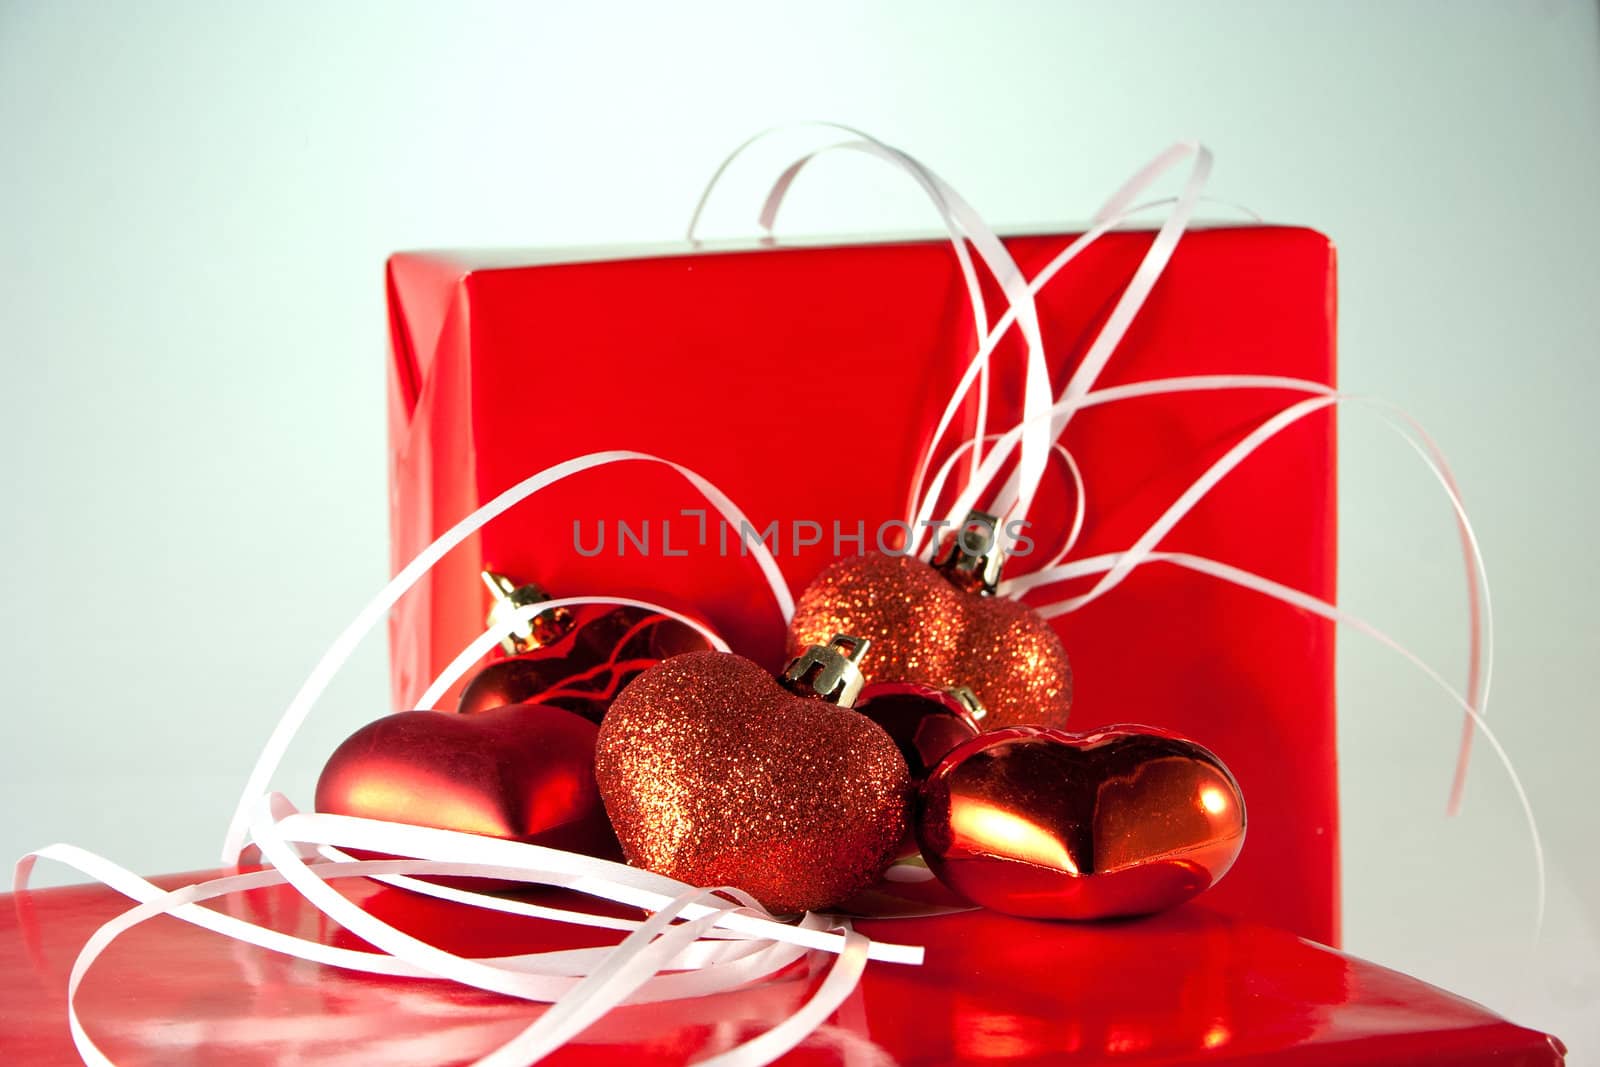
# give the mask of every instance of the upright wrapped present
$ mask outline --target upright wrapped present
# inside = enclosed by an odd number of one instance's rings
[[[481,253],[405,252],[389,260],[392,543],[397,568],[458,520],[534,471],[586,453],[623,448],[656,455],[705,475],[743,509],[796,592],[837,556],[874,551],[883,524],[904,516],[920,458],[978,342],[956,261],[942,240],[885,241]],[[1055,620],[1075,672],[1074,730],[1115,722],[1149,723],[1201,739],[1233,768],[1250,806],[1250,845],[1210,903],[1327,943],[1338,940],[1338,852],[1332,623],[1189,570],[1150,565],[1083,610]],[[669,465],[630,463],[575,474],[496,520],[445,558],[392,615],[393,694],[402,708],[482,629],[487,600],[477,572],[487,566],[564,593],[640,595],[695,610],[738,651],[772,668],[784,657],[785,627],[736,529],[721,537],[717,515]],[[1186,234],[1097,384],[1216,374],[1278,375],[1332,384],[1334,369],[1335,259],[1329,240],[1312,230],[1267,225],[1195,228]],[[1126,549],[1204,469],[1285,404],[1282,390],[1188,391],[1085,408],[1061,438],[1083,471],[1089,504],[1074,559]],[[1166,537],[1161,547],[1225,561],[1331,602],[1335,583],[1335,423],[1322,411],[1285,429],[1220,482]],[[1091,245],[1036,297],[1053,379],[1064,381],[1114,307],[1153,239],[1148,231],[1114,230]],[[1053,556],[1071,522],[1072,486],[1054,467],[1031,515],[1037,561],[1013,560],[1019,572]],[[1008,429],[1022,389],[1021,342],[1014,333],[997,349],[989,392],[990,430]],[[1005,240],[1022,273],[1031,277],[1073,238],[1039,233]],[[978,404],[968,401],[956,429],[977,429]]]

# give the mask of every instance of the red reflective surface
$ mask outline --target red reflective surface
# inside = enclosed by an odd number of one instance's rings
[[[638,448],[690,466],[729,493],[759,531],[779,522],[778,562],[792,590],[802,590],[835,556],[833,521],[846,536],[903,516],[919,456],[976,344],[959,271],[944,241],[687,253],[686,247],[577,253],[399,254],[389,261],[392,545],[396,567],[481,503],[545,466],[594,451]],[[1328,942],[1337,942],[1337,823],[1332,624],[1205,576],[1154,565],[1056,626],[1077,677],[1070,729],[1145,722],[1197,739],[1231,767],[1252,807],[1251,844],[1206,904]],[[573,476],[507,513],[451,554],[395,611],[390,630],[396,707],[406,706],[482,627],[483,565],[570,594],[636,595],[694,609],[742,653],[772,671],[782,666],[785,629],[752,557],[719,550],[714,514],[706,538],[687,509],[706,503],[666,466],[632,463]],[[1102,377],[1101,384],[1216,373],[1271,374],[1331,381],[1334,367],[1334,255],[1328,239],[1307,229],[1264,226],[1189,232]],[[1064,434],[1089,486],[1089,514],[1075,556],[1125,550],[1191,481],[1250,430],[1297,398],[1279,390],[1169,395],[1092,408],[1075,417]],[[1162,548],[1210,556],[1331,600],[1335,593],[1334,422],[1325,412],[1291,426],[1228,476],[1163,540]],[[1059,386],[1087,348],[1150,244],[1149,233],[1115,232],[1094,243],[1040,294],[1040,322]],[[1071,486],[1059,473],[1034,509],[1039,560],[1050,558],[1070,524]],[[990,402],[996,431],[1020,397],[1021,350],[1013,331],[996,356]],[[1007,240],[1022,270],[1035,274],[1071,237],[1051,234]],[[652,552],[619,551],[621,520],[638,536],[647,520]],[[825,536],[796,550],[796,522],[821,523]],[[605,523],[605,549],[589,556],[574,547],[575,519],[587,552]],[[958,430],[974,429],[975,406],[957,418]]]
[[[980,735],[950,752],[920,787],[915,833],[929,867],[951,888],[974,902],[1013,915],[1053,919],[1092,919],[1149,914],[1182,904],[1215,884],[1231,867],[1245,841],[1246,809],[1230,772],[1208,750],[1182,738],[1132,725],[1083,735],[1019,725]]]
[[[1562,1063],[1558,1043],[1426,984],[1285,934],[1192,905],[1149,919],[1101,924],[1046,923],[977,912],[927,919],[861,922],[872,937],[927,945],[927,962],[919,968],[871,963],[856,995],[783,1063],[817,1065],[943,1064],[957,1062],[1156,1064],[1439,1065],[1529,1067]],[[85,981],[79,1001],[89,1034],[120,1064],[382,1064],[388,1067],[465,1063],[510,1037],[543,1009],[443,983],[386,979],[337,971],[242,947],[169,918],[136,929],[109,950]],[[99,887],[72,887],[0,899],[0,1060],[34,1065],[76,1064],[65,1020],[64,989],[73,957],[91,931],[127,904]],[[767,987],[681,1003],[625,1008],[607,1017],[547,1063],[675,1064],[723,1050],[779,1021],[804,999],[817,979],[798,967]],[[402,891],[365,884],[344,890],[397,926],[457,951],[486,955],[603,943],[608,934],[443,905]],[[250,919],[331,943],[358,944],[307,907],[293,891],[281,887],[243,895],[228,906]]]
[[[853,707],[883,728],[899,747],[914,780],[920,780],[952,750],[977,735],[981,728],[971,710],[949,691],[917,683],[900,681],[880,682],[866,684]]]
[[[534,703],[491,708],[470,716],[430,711],[408,711],[386,715],[363,726],[333,752],[320,775],[315,795],[316,811],[440,828],[527,842],[611,859],[621,854],[604,811],[593,771],[597,726],[575,713]]]
[[[530,702],[571,711],[598,725],[615,697],[631,680],[664,658],[711,647],[698,631],[675,619],[632,606],[580,605],[566,610],[568,631],[542,647],[507,656],[496,651],[494,659],[471,677],[462,691],[457,710],[468,715],[503,706]]]

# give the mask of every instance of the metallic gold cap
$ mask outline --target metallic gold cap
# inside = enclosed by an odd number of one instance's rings
[[[995,595],[1004,563],[997,533],[1000,522],[998,517],[973,510],[948,540],[943,553],[935,559],[934,566],[960,588],[986,596]],[[968,532],[976,529],[984,532],[984,543],[974,552],[969,544],[972,539]]]
[[[509,654],[525,653],[548,645],[568,633],[573,623],[572,615],[564,608],[557,608],[533,616],[518,623],[500,642],[502,649]],[[493,599],[486,621],[492,625],[500,622],[517,609],[551,600],[550,594],[534,583],[517,585],[504,575],[485,569],[480,575]]]
[[[870,647],[871,640],[842,634],[833,636],[827,644],[810,646],[789,664],[781,678],[789,689],[803,695],[814,695],[846,708],[852,707],[866,681],[858,665]]]
[[[950,696],[965,709],[974,722],[979,722],[989,714],[985,707],[972,689],[966,686],[956,686],[946,691]]]

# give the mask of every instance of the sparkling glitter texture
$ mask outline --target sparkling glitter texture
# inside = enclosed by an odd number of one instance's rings
[[[629,863],[700,886],[733,885],[747,890],[774,912],[797,912],[835,906],[878,879],[907,830],[911,782],[905,761],[888,734],[865,717],[819,699],[792,695],[756,664],[733,654],[706,651],[676,656],[648,670],[623,691],[604,718],[596,753],[596,774],[604,804]]]
[[[909,681],[944,689],[965,685],[972,689],[989,713],[980,724],[986,729],[1025,724],[1060,728],[1066,724],[1072,700],[1072,676],[1066,653],[1050,624],[1021,602],[1002,596],[986,597],[960,590],[930,565],[909,557],[872,554],[840,560],[822,572],[801,595],[791,624],[789,644],[791,653],[842,632],[872,639],[871,653],[860,667],[868,681]]]

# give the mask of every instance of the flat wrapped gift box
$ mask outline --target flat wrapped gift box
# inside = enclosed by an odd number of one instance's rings
[[[789,247],[620,249],[531,253],[402,253],[390,259],[392,547],[397,568],[478,505],[543,467],[593,451],[634,448],[689,466],[726,491],[759,529],[805,520],[852,531],[902,517],[920,454],[977,343],[960,274],[947,242],[924,240]],[[1206,900],[1211,907],[1337,944],[1337,826],[1332,624],[1212,578],[1153,564],[1086,609],[1058,620],[1076,675],[1075,728],[1130,721],[1175,729],[1209,746],[1236,771],[1250,811],[1249,841],[1237,866]],[[395,702],[404,708],[482,627],[488,597],[476,575],[484,564],[562,595],[638,594],[702,614],[739,651],[772,668],[782,659],[784,627],[752,559],[694,543],[695,521],[679,513],[706,503],[668,467],[633,462],[571,477],[502,516],[452,554],[400,604],[391,621]],[[1334,366],[1335,257],[1327,238],[1307,229],[1250,225],[1188,232],[1099,383],[1222,373],[1274,374],[1331,383]],[[1256,425],[1298,397],[1278,389],[1160,396],[1091,408],[1074,417],[1064,437],[1087,478],[1087,522],[1074,558],[1125,549],[1198,474]],[[1225,479],[1163,542],[1163,547],[1213,557],[1331,600],[1335,576],[1334,423],[1322,412],[1287,429]],[[1093,338],[1151,242],[1150,232],[1117,231],[1096,242],[1039,293],[1039,314],[1058,389]],[[994,359],[992,431],[1008,429],[1019,405],[1020,345],[1013,333]],[[783,533],[777,561],[797,591],[835,556],[831,535],[797,552]],[[1042,558],[1068,526],[1069,491],[1045,491],[1033,513]],[[1010,253],[1031,277],[1071,239],[1061,234],[1008,238]],[[653,552],[618,551],[617,522],[656,529]],[[601,524],[612,534],[604,552],[586,557],[573,545],[576,520],[590,549]],[[660,551],[662,522],[673,522],[674,557]],[[975,428],[972,404],[957,428]]]
[[[1493,1067],[1540,1067],[1562,1063],[1560,1043],[1411,978],[1197,904],[1143,921],[1100,924],[1045,923],[976,912],[927,919],[862,922],[858,927],[874,938],[927,945],[927,961],[921,968],[873,963],[844,1007],[781,1062],[798,1065],[927,1065],[959,1062],[1157,1064],[1179,1063]],[[345,972],[245,947],[166,916],[136,928],[113,946],[84,980],[78,1003],[89,1034],[117,1064],[380,1064],[395,1067],[467,1063],[508,1040],[542,1008],[444,982],[409,981]],[[0,901],[0,1060],[38,1067],[78,1063],[68,1034],[64,990],[75,953],[96,927],[130,905],[100,885],[36,891]],[[548,1059],[551,1064],[674,1065],[714,1055],[785,1019],[817,984],[802,962],[773,983],[713,997],[618,1009]],[[608,933],[474,910],[352,878],[341,889],[384,920],[457,953],[486,956],[605,943]],[[324,943],[364,948],[284,885],[210,905]],[[159,879],[169,889],[195,878]]]

